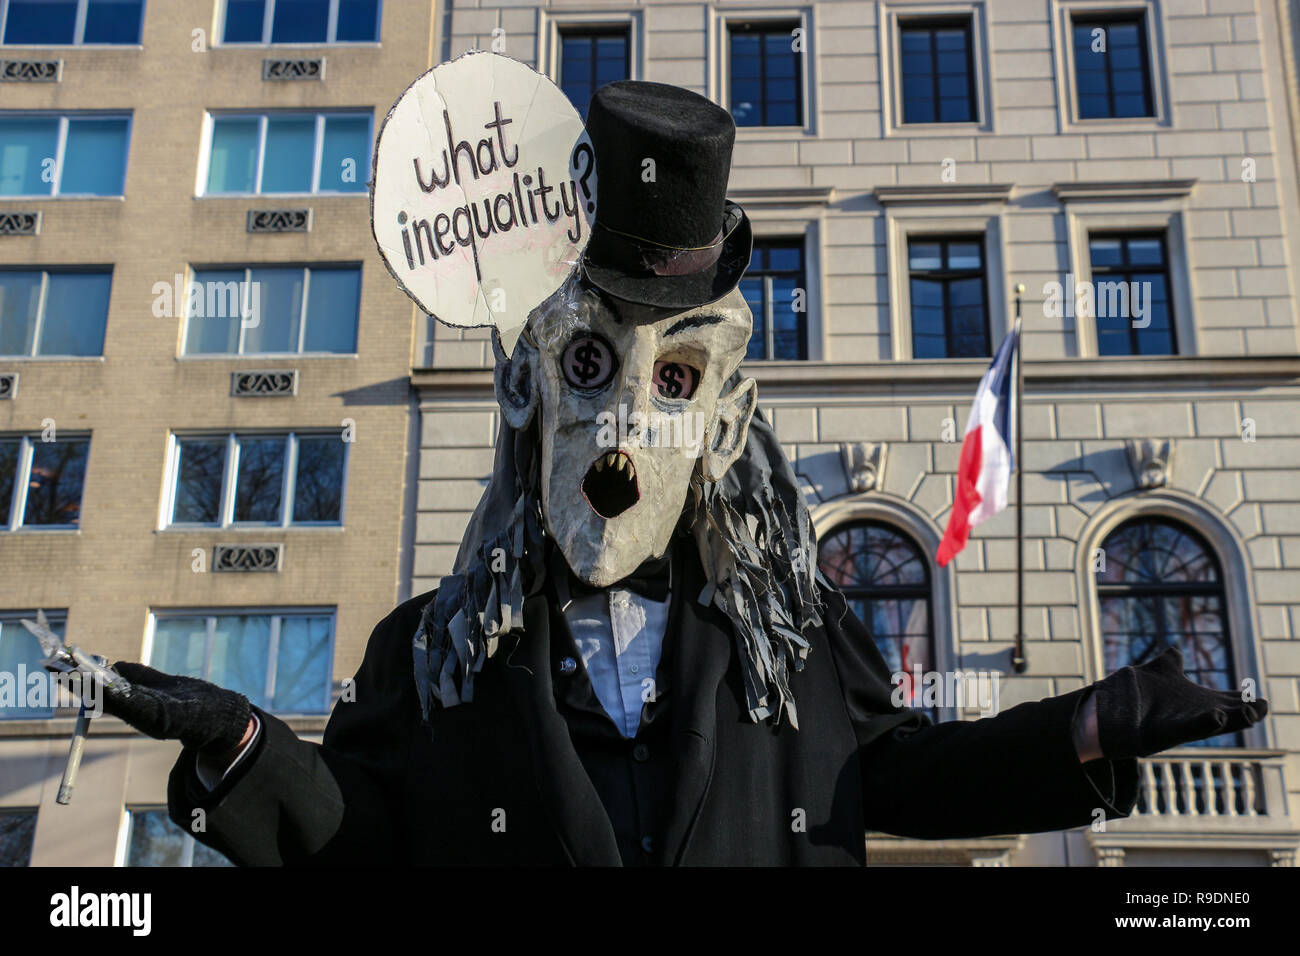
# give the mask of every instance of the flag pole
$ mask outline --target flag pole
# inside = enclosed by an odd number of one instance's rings
[[[1022,414],[1024,377],[1022,361],[1023,351],[1023,341],[1021,337],[1021,302],[1025,286],[1017,283],[1015,303],[1015,334],[1017,338],[1015,358],[1016,375],[1015,390],[1015,454],[1016,490],[1016,606],[1017,616],[1015,642],[1012,658],[1012,666],[1015,673],[1025,673],[1028,663],[1025,655],[1024,636],[1024,579],[1023,556],[1023,508],[1024,490]]]

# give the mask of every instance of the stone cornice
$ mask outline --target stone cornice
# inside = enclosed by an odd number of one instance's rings
[[[936,205],[1002,203],[1007,202],[1013,188],[1012,184],[961,184],[963,185],[905,186],[879,186],[874,189],[873,196],[882,206],[905,205]]]
[[[1190,195],[1196,183],[1196,179],[1178,180],[1144,180],[1093,182],[1062,182],[1052,185],[1052,191],[1061,202],[1082,201],[1100,201],[1134,199],[1152,200],[1184,197]]]
[[[748,188],[729,190],[726,197],[747,209],[758,208],[807,206],[811,205],[822,206],[829,204],[834,192],[834,187],[790,187],[786,188]]]

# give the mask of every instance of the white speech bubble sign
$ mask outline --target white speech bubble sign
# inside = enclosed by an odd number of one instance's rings
[[[578,112],[555,84],[522,62],[500,54],[476,51],[439,65],[416,80],[392,106],[377,136],[371,197],[371,229],[389,272],[421,309],[451,327],[497,326],[510,346],[532,310],[560,287],[585,247],[595,212],[595,156]]]

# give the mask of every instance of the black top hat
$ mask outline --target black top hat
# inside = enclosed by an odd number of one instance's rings
[[[652,306],[687,310],[722,298],[737,285],[750,261],[753,231],[741,207],[725,199],[736,127],[729,113],[701,95],[670,85],[639,81],[618,81],[599,88],[591,99],[586,126],[595,154],[597,177],[597,210],[584,260],[584,274],[595,286],[620,299]]]

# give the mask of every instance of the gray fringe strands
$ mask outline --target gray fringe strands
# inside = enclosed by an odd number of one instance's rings
[[[692,528],[708,583],[698,600],[718,606],[733,622],[750,717],[756,723],[788,713],[791,725],[797,730],[797,715],[789,684],[790,672],[800,670],[810,647],[802,632],[821,623],[815,543],[807,507],[792,470],[771,427],[757,410],[750,425],[745,452],[719,482],[706,482],[697,474],[690,487],[696,508]],[[522,601],[541,588],[545,577],[544,538],[536,454],[539,447],[537,415],[527,427],[517,432],[502,418],[497,440],[492,478],[472,517],[451,574],[441,579],[437,595],[423,610],[413,644],[415,678],[425,721],[439,708],[472,702],[474,676],[495,652],[502,635],[523,630]],[[727,384],[728,391],[742,380],[738,373]]]

